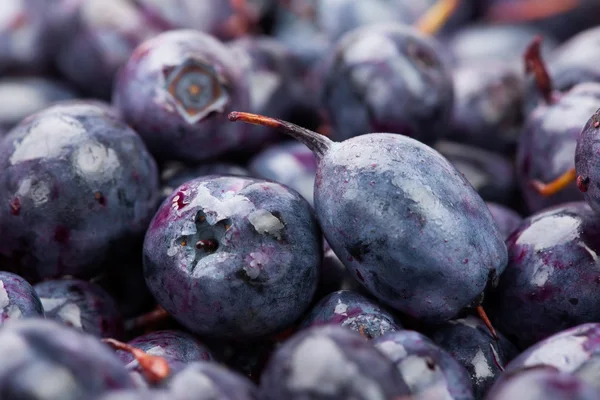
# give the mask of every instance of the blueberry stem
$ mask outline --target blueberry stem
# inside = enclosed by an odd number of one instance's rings
[[[482,320],[490,332],[492,336],[495,340],[499,339],[496,332],[483,307],[483,306],[479,305],[476,309],[479,316]]]
[[[229,121],[240,121],[252,124],[270,127],[278,130],[296,139],[307,146],[315,155],[319,159],[330,150],[333,143],[330,139],[322,135],[299,126],[285,121],[260,115],[243,112],[231,112],[229,115]]]
[[[577,179],[577,175],[574,167],[563,174],[553,181],[548,183],[544,183],[538,180],[531,181],[531,186],[541,195],[546,197],[551,196],[565,189],[569,185]]]
[[[440,31],[443,26],[459,7],[461,0],[438,0],[434,5],[430,7],[420,19],[414,25],[418,30],[427,35],[433,35]]]
[[[549,74],[544,61],[541,55],[541,49],[542,37],[540,36],[536,36],[529,45],[524,54],[525,68],[525,73],[533,73],[539,91],[547,104],[553,104],[553,98],[552,94],[553,88],[552,80]]]
[[[156,309],[140,316],[127,320],[125,324],[126,331],[142,328],[159,323],[169,318],[170,316],[167,311],[163,308],[159,306]]]
[[[486,20],[497,23],[509,23],[524,22],[543,19],[557,15],[571,10],[579,6],[580,0],[557,0],[553,1],[545,0],[522,0],[518,1],[495,1],[486,11]]]
[[[170,368],[167,361],[164,358],[147,354],[145,352],[130,345],[111,338],[106,339],[102,339],[103,342],[110,345],[115,349],[125,351],[130,353],[135,357],[142,369],[147,380],[152,383],[159,383],[170,375]]]

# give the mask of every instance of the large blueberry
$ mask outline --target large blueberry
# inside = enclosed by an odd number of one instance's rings
[[[61,279],[59,280],[49,280],[36,284],[34,288],[40,298],[47,318],[56,320],[98,337],[109,337],[118,338],[124,334],[124,323],[122,315],[116,302],[104,289],[94,283],[75,279]]]
[[[293,188],[297,191],[312,205],[314,198],[314,185],[316,170],[316,158],[310,149],[302,143],[291,141],[270,146],[261,152],[255,155],[250,161],[248,167],[252,175],[260,178],[272,180]]]
[[[33,318],[16,321],[5,325],[0,330],[0,364],[2,372],[0,379],[0,393],[3,399],[53,400],[70,400],[91,399],[110,390],[135,388],[135,384],[130,375],[111,349],[100,342],[96,337],[83,333],[54,321]]]
[[[472,316],[451,321],[436,327],[430,336],[435,343],[444,349],[466,368],[470,375],[476,399],[482,399],[496,379],[500,376],[506,364],[518,355],[518,350],[501,332],[497,332],[500,340],[496,341],[491,335],[488,328],[479,318]]]
[[[576,182],[579,190],[583,192],[583,196],[593,210],[600,215],[600,155],[598,152],[598,147],[600,143],[600,107],[589,118],[585,124],[578,138],[575,154],[575,168],[578,176]]]
[[[348,328],[357,332],[368,338],[376,338],[388,332],[393,332],[402,329],[402,325],[393,314],[375,302],[360,294],[347,290],[340,290],[325,297],[317,304],[314,307],[301,323],[301,327],[306,327],[315,325],[336,324]]]
[[[38,295],[32,286],[23,278],[15,274],[4,271],[0,271],[0,326],[9,320],[33,317],[44,317],[44,311],[42,304]]]
[[[441,322],[457,315],[463,308],[480,305],[481,294],[489,283],[493,285],[506,266],[507,258],[506,246],[484,202],[465,178],[438,152],[416,140],[399,134],[383,133],[364,134],[341,142],[334,142],[324,136],[284,121],[246,113],[235,112],[230,115],[231,120],[268,125],[294,137],[309,147],[318,159],[315,183],[315,210],[327,241],[343,263],[376,298],[402,312],[430,322]]]
[[[191,393],[195,394],[194,400],[259,400],[259,389],[248,379],[222,366],[215,363],[199,362],[195,362],[190,364],[176,374],[169,380],[168,385],[170,391],[176,399],[180,398],[185,399]]]
[[[427,399],[470,400],[474,399],[472,386],[469,374],[465,368],[447,352],[432,342],[429,338],[415,331],[403,330],[395,332],[388,333],[374,340],[374,345],[396,364],[397,368],[416,399]]]
[[[403,134],[430,144],[447,132],[453,104],[453,87],[451,73],[440,54],[439,44],[429,37],[422,35],[416,30],[400,24],[366,26],[348,33],[339,40],[332,54],[324,79],[322,101],[333,125],[332,139],[339,141],[372,132],[386,132]]]
[[[157,301],[177,320],[189,329],[199,334],[242,339],[267,334],[286,327],[297,319],[307,308],[316,290],[319,264],[322,256],[322,242],[320,230],[309,204],[297,193],[277,183],[242,177],[213,176],[192,180],[182,185],[164,201],[148,229],[144,245],[144,263],[146,280]]]
[[[598,255],[600,251],[600,222],[592,209],[583,201],[554,207],[533,215],[525,220],[521,225],[507,240],[509,263],[493,293],[488,310],[495,326],[515,341],[520,347],[525,348],[559,331],[587,322],[594,322],[600,319],[600,261]]]
[[[307,399],[316,400],[333,400],[354,399],[358,400],[377,399],[391,399],[410,394],[410,390],[393,363],[362,336],[345,328],[333,325],[314,327],[301,331],[282,344],[271,358],[262,376],[261,389],[262,398],[266,400],[278,400],[282,399],[297,400]]]
[[[193,336],[182,331],[172,330],[163,330],[161,331],[155,331],[138,337],[128,342],[128,344],[143,351],[147,354],[161,357],[167,361],[172,373],[176,373],[185,367],[189,363],[197,361],[209,361],[213,360],[213,356],[209,350]],[[118,350],[117,354],[126,365],[129,370],[134,369],[140,373],[139,364],[131,353]]]
[[[156,165],[139,136],[119,119],[115,111],[101,102],[63,102],[29,117],[13,129],[0,143],[0,255],[5,265],[29,280],[70,275],[82,278],[95,276],[105,264],[119,260],[123,254],[135,248],[131,243],[143,235],[155,209],[158,196],[158,174]]]
[[[150,150],[159,158],[198,162],[217,157],[233,150],[251,150],[243,127],[227,123],[227,112],[236,109],[248,109],[250,100],[247,83],[248,71],[247,66],[236,59],[234,52],[212,36],[194,30],[177,30],[164,33],[146,41],[137,47],[120,73],[114,88],[113,102],[121,111],[125,119],[144,139]]]
[[[566,190],[549,197],[540,195],[531,185],[531,180],[539,180],[543,182],[552,181],[574,166],[574,159],[578,138],[586,122],[600,106],[600,83],[584,83],[573,88],[550,104],[541,103],[529,116],[524,128],[518,148],[517,157],[518,176],[521,189],[530,211],[535,212],[552,205],[556,205],[571,201],[580,201],[584,197],[573,182]]]

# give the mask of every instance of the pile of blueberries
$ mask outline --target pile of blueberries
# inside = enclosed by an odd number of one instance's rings
[[[600,25],[600,1],[589,0],[0,0],[0,400],[600,400]]]

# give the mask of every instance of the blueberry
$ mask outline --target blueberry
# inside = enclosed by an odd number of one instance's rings
[[[215,363],[199,362],[195,362],[188,365],[171,379],[168,384],[170,391],[175,398],[187,398],[191,392],[195,394],[197,400],[259,400],[259,389],[250,381],[246,378]]]
[[[190,181],[180,186],[164,202],[154,218],[147,232],[144,245],[144,261],[146,281],[157,301],[178,321],[193,332],[214,337],[244,339],[265,335],[287,327],[307,309],[317,287],[318,267],[322,257],[322,247],[320,230],[309,204],[297,193],[277,183],[242,177],[212,176]]]
[[[447,352],[433,343],[430,339],[415,331],[403,330],[389,333],[377,338],[373,342],[375,346],[394,362],[398,370],[415,398],[458,399],[470,400],[474,399],[472,386],[469,374],[463,366]]]
[[[141,135],[152,153],[160,159],[175,159],[180,161],[199,162],[236,150],[249,150],[243,128],[226,124],[227,112],[235,108],[248,109],[250,99],[246,82],[248,71],[244,64],[237,60],[234,52],[212,36],[192,30],[177,30],[163,33],[148,40],[137,47],[120,73],[114,88],[113,101],[123,114],[126,121]]]
[[[485,400],[511,400],[517,398],[522,398],[530,400],[592,400],[600,398],[600,393],[597,389],[574,376],[565,372],[561,372],[551,367],[532,367],[521,370],[509,375],[492,387]]]
[[[505,373],[509,373],[520,369],[524,367],[529,367],[542,365],[546,365],[557,368],[561,371],[570,373],[585,369],[586,365],[591,362],[597,365],[597,360],[600,355],[600,324],[596,323],[586,323],[557,333],[541,341],[530,347],[513,360],[506,366]],[[600,375],[596,373],[595,380],[597,382]]]
[[[193,336],[182,331],[172,330],[161,330],[152,332],[138,337],[128,342],[128,344],[150,355],[161,357],[167,361],[172,373],[176,373],[181,370],[187,365],[196,361],[213,361],[213,356],[209,350]],[[133,369],[140,372],[139,365],[132,354],[124,351],[117,351],[117,354],[130,371]]]
[[[514,199],[516,191],[516,178],[512,160],[507,159],[501,155],[472,146],[441,140],[434,147],[443,156],[454,165],[459,172],[464,176],[484,200],[499,202],[503,204],[509,204]]]
[[[25,280],[21,277],[12,273],[4,271],[0,271],[0,307],[1,311],[0,318],[0,325],[10,320],[34,317],[44,317],[44,311],[42,304],[38,295],[32,286]]]
[[[55,102],[74,99],[77,95],[72,90],[61,82],[40,77],[12,77],[0,79],[0,129],[7,131],[11,129],[23,119],[31,114],[42,110],[50,106]]]
[[[33,287],[39,296],[45,312],[46,318],[53,319],[99,337],[121,337],[124,332],[124,323],[123,318],[116,302],[104,289],[93,283],[75,279],[63,279],[61,280],[49,280],[37,284]]]
[[[0,392],[5,399],[58,400],[70,400],[89,399],[111,390],[124,389],[134,389],[136,385],[120,361],[109,348],[90,335],[83,333],[54,321],[32,318],[12,322],[0,328],[0,357],[2,361],[2,376],[0,380]]]
[[[452,119],[452,129],[447,138],[493,151],[509,154],[514,153],[522,127],[523,120],[522,107],[524,92],[524,84],[522,75],[510,63],[498,61],[489,62],[474,62],[456,67],[453,72],[455,98]]]
[[[485,324],[479,319],[473,316],[450,321],[435,328],[430,335],[431,339],[439,346],[448,352],[461,364],[466,368],[470,375],[476,400],[482,399],[496,379],[502,372],[506,364],[520,353],[517,349],[502,333],[498,332],[499,341],[494,340]]]
[[[594,322],[600,318],[600,297],[597,293],[600,280],[600,261],[597,254],[600,249],[600,222],[591,208],[584,202],[576,202],[551,208],[530,216],[521,225],[507,240],[509,262],[491,299],[490,315],[495,325],[504,333],[515,338],[518,345],[525,348],[559,331],[587,322]]]
[[[285,185],[297,191],[312,205],[313,203],[314,184],[317,165],[315,156],[309,148],[303,144],[298,142],[290,141],[268,147],[263,151],[255,155],[250,161],[248,167],[253,176],[260,178],[272,180]]]
[[[496,223],[498,227],[500,232],[505,239],[520,226],[523,220],[521,216],[513,210],[506,207],[502,205],[491,202],[485,202]]]
[[[281,345],[274,354],[263,373],[260,387],[263,400],[290,399],[335,400],[350,399],[363,400],[376,398],[381,399],[389,399],[410,394],[410,390],[394,364],[364,338],[357,333],[335,325],[320,327],[312,327],[299,332]]]
[[[332,124],[332,139],[339,141],[371,132],[383,132],[400,133],[430,144],[446,133],[453,105],[453,85],[450,71],[440,55],[441,50],[439,44],[431,38],[421,34],[415,29],[397,24],[369,26],[347,33],[336,43],[324,78],[322,100]]]
[[[0,242],[0,255],[6,267],[14,270],[25,278],[32,281],[66,275],[87,279],[101,271],[102,266],[122,258],[131,248],[132,241],[142,235],[155,209],[158,196],[158,175],[156,165],[139,136],[119,119],[115,111],[102,103],[81,101],[57,104],[25,119],[3,138],[0,144]]]
[[[517,159],[518,176],[521,189],[530,211],[534,212],[550,206],[572,201],[577,201],[584,198],[574,182],[566,190],[551,197],[541,195],[531,184],[532,179],[544,182],[552,181],[574,166],[574,159],[578,138],[586,121],[600,106],[600,84],[594,83],[585,83],[576,86],[550,104],[542,103],[531,113],[527,119],[518,148]]]
[[[376,338],[388,332],[393,332],[402,329],[402,325],[393,314],[375,302],[360,294],[347,290],[340,290],[329,295],[320,300],[303,320],[300,326],[302,328],[318,325],[331,324],[339,325],[350,329],[359,333],[369,339]]]
[[[232,121],[238,120],[270,126],[294,137],[309,147],[317,158],[317,171],[315,183],[315,210],[327,241],[343,263],[374,296],[397,310],[429,322],[441,322],[453,317],[464,308],[478,301],[489,280],[494,281],[505,268],[507,260],[506,247],[489,211],[481,198],[463,176],[440,154],[424,144],[403,135],[384,133],[362,135],[339,143],[334,142],[323,136],[287,122],[251,114],[235,112],[229,116]]]

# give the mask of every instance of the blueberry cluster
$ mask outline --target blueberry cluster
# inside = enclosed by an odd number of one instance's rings
[[[0,0],[0,400],[600,400],[600,24],[600,1],[591,0]]]

